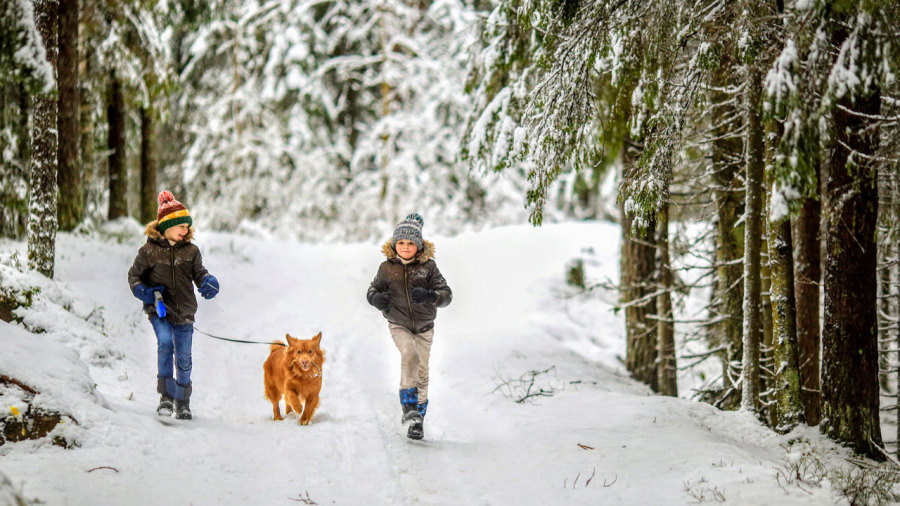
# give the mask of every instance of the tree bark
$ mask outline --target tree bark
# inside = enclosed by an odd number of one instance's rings
[[[96,210],[99,200],[99,189],[95,183],[97,172],[95,141],[94,104],[92,100],[93,93],[91,85],[92,75],[95,70],[95,54],[90,45],[85,43],[85,35],[82,30],[79,34],[80,53],[81,57],[79,61],[80,103],[79,113],[80,137],[79,142],[81,155],[82,181],[83,190],[82,195],[83,208],[86,215]],[[85,5],[86,10],[91,8]]]
[[[619,204],[622,227],[622,245],[620,279],[620,296],[625,308],[626,332],[626,368],[637,379],[648,384],[654,392],[658,390],[657,355],[657,325],[647,317],[652,314],[656,314],[656,297],[650,295],[654,292],[654,271],[656,266],[655,223],[651,223],[645,231],[632,231],[632,219],[624,212],[624,204]],[[626,138],[623,154],[624,177],[628,177],[628,172],[638,158],[637,148]]]
[[[127,215],[127,203],[126,199],[127,183],[126,160],[125,121],[124,101],[120,83],[114,71],[110,75],[110,84],[107,99],[108,147],[111,153],[108,160],[109,170],[109,202],[108,219],[113,220]]]
[[[723,384],[725,391],[734,390],[739,383],[743,353],[742,323],[743,319],[743,295],[742,270],[744,224],[737,225],[744,210],[740,182],[737,178],[740,170],[742,141],[734,132],[739,130],[739,115],[734,106],[727,105],[732,98],[723,91],[732,83],[724,72],[733,67],[729,59],[720,63],[712,77],[714,90],[711,94],[712,120],[714,126],[712,148],[712,165],[716,207],[716,282],[712,307],[712,318],[719,321],[710,329],[716,336],[711,345],[725,347],[723,362]],[[740,404],[740,390],[731,395],[720,407],[724,409],[736,409]]]
[[[149,222],[155,219],[157,208],[156,190],[157,183],[156,134],[152,108],[141,107],[140,111],[141,123],[141,177],[140,200],[140,219],[144,222]]]
[[[772,302],[774,358],[775,376],[774,380],[776,419],[775,430],[786,433],[804,421],[804,411],[800,396],[801,387],[796,329],[796,322],[793,261],[793,249],[790,220],[787,216],[777,221],[768,220],[768,239],[769,261],[771,277],[770,298]]]
[[[29,267],[52,279],[54,275],[55,259],[55,242],[58,225],[57,218],[57,99],[54,93],[33,96],[31,190],[29,202],[28,243],[28,261]],[[35,4],[35,21],[47,52],[47,56],[55,71],[57,62],[58,1],[54,0],[38,0]]]
[[[761,258],[763,225],[762,220],[764,165],[764,143],[761,117],[762,75],[760,70],[750,65],[746,92],[747,124],[745,232],[743,331],[743,373],[742,410],[758,413],[760,405],[759,401],[760,389],[760,346],[762,322],[761,309]]]
[[[875,84],[864,85],[843,95],[832,110],[833,124],[833,139],[830,151],[830,168],[826,188],[828,207],[825,223],[826,257],[824,273],[823,379],[823,430],[830,438],[874,459],[883,460],[879,412],[877,290],[876,270],[877,266],[876,232],[878,204],[877,169],[871,158],[879,146],[879,128],[864,118],[879,115],[881,102],[880,91]],[[849,35],[845,24],[835,22],[831,40],[835,47],[841,47]],[[860,51],[863,58],[871,43],[862,41]]]
[[[658,340],[657,325],[647,317],[657,313],[656,298],[652,294],[655,289],[656,247],[654,239],[656,224],[652,222],[646,231],[635,231],[628,243],[627,257],[630,263],[632,286],[630,291],[631,297],[628,301],[630,305],[626,308],[627,336],[626,367],[636,379],[648,384],[653,391],[658,391],[657,356],[657,346]]]
[[[660,292],[657,298],[657,322],[658,344],[657,354],[659,358],[657,368],[658,380],[658,390],[660,394],[674,397],[678,397],[677,378],[677,366],[675,350],[674,327],[671,297],[671,291],[673,283],[673,277],[671,269],[669,249],[669,215],[668,202],[658,213],[658,234],[657,241],[659,253],[658,282]]]
[[[825,320],[823,334],[823,377],[828,379],[823,384],[824,415],[823,428],[830,437],[874,458],[879,458],[880,454],[875,445],[881,446],[879,403],[876,296],[876,255],[875,232],[877,209],[876,169],[859,156],[873,155],[879,141],[866,131],[874,129],[851,114],[836,108],[834,112],[836,139],[858,153],[852,162],[846,148],[838,144],[832,148],[830,176],[827,183],[830,211],[826,221],[826,258],[824,278],[825,301]],[[865,114],[878,115],[880,96],[875,92],[852,103],[843,99],[839,104]]]
[[[79,124],[80,106],[78,70],[79,66],[78,37],[79,27],[78,22],[79,0],[59,0],[59,63],[58,68],[59,90],[59,114],[57,122],[59,139],[58,150],[58,176],[59,196],[58,209],[60,230],[71,231],[84,220],[83,190],[79,150],[80,128]]]
[[[821,218],[821,201],[817,199],[807,199],[803,204],[796,220],[795,263],[796,269],[795,286],[797,331],[801,384],[802,384],[801,399],[804,406],[805,417],[808,424],[814,426],[819,424],[821,417],[821,388],[819,376],[821,336],[820,332],[821,252],[819,231]]]

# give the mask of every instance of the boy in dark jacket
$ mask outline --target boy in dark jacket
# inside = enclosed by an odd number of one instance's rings
[[[447,306],[451,302],[452,293],[434,260],[434,245],[422,238],[423,218],[414,212],[398,224],[390,240],[382,246],[382,250],[388,259],[381,264],[367,292],[367,301],[381,311],[388,322],[391,335],[401,355],[400,399],[402,410],[402,422],[411,422],[407,436],[412,439],[422,439],[424,435],[423,421],[428,405],[427,391],[429,378],[428,367],[434,332],[435,308]]]
[[[158,374],[157,391],[161,396],[157,414],[161,416],[171,416],[174,410],[176,419],[192,419],[189,402],[192,391],[191,375],[192,365],[191,352],[194,318],[197,308],[197,301],[193,292],[195,283],[204,299],[212,299],[219,292],[218,280],[205,269],[198,247],[190,242],[193,236],[192,220],[189,211],[166,190],[158,195],[158,219],[146,225],[147,241],[139,250],[128,273],[128,282],[135,297],[142,301],[157,338],[158,346]],[[161,294],[162,307],[156,307],[157,293]]]

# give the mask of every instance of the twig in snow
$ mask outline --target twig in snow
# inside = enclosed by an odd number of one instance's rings
[[[585,484],[585,487],[589,486],[589,485],[591,481],[594,477],[596,473],[596,467],[594,467],[593,472],[590,478],[588,478]]]
[[[304,493],[306,493],[306,497],[304,497],[301,493],[298,497],[300,498],[296,499],[292,498],[287,498],[290,500],[297,502],[301,502],[308,505],[315,505],[319,504],[310,499],[309,495],[308,490]]]
[[[92,469],[85,471],[88,473],[98,470],[105,469],[112,470],[116,472],[118,474],[119,470],[113,467],[107,466],[99,466],[101,467],[96,467]]]

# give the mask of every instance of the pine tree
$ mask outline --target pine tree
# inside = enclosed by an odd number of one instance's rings
[[[28,245],[28,261],[29,267],[50,278],[54,277],[55,257],[55,242],[57,230],[57,134],[57,99],[55,93],[42,93],[33,97],[31,190],[29,204]],[[57,0],[39,0],[35,5],[35,21],[46,51],[48,60],[55,70],[57,59],[58,5]]]
[[[122,84],[114,70],[109,77],[109,85],[106,100],[107,126],[107,147],[110,153],[108,160],[109,205],[107,219],[112,220],[127,216],[127,170],[126,159],[127,155],[126,142],[126,117],[125,102],[122,90]]]
[[[36,28],[34,5],[30,0],[15,0],[0,3],[0,155],[0,181],[4,181],[0,188],[0,236],[19,238],[25,236],[29,219],[29,190],[30,186],[29,165],[31,154],[29,123],[31,94],[52,93],[55,87],[54,69],[48,60],[46,51]]]
[[[140,161],[140,172],[139,219],[143,222],[149,222],[156,218],[157,204],[157,169],[156,146],[156,131],[154,121],[154,111],[145,107],[140,107],[141,138]]]
[[[762,93],[762,77],[759,69],[749,65],[746,83],[747,135],[746,166],[745,236],[744,279],[742,389],[742,410],[758,413],[760,409],[760,347],[762,339],[761,331],[763,326],[761,310],[761,260],[763,224],[762,214],[763,210],[764,145],[760,106]]]
[[[711,141],[710,153],[711,161],[711,178],[714,184],[716,240],[716,283],[713,293],[713,306],[712,320],[719,322],[711,327],[711,332],[716,334],[711,346],[723,348],[723,397],[728,399],[721,405],[726,408],[734,408],[740,404],[740,380],[743,349],[742,327],[743,323],[743,274],[741,266],[743,259],[744,225],[740,219],[745,208],[740,178],[742,144],[740,136],[741,123],[737,92],[737,74],[734,62],[734,45],[727,39],[721,42],[716,64],[710,75]],[[731,15],[724,17],[725,26],[731,26]]]
[[[79,0],[59,0],[59,54],[58,75],[59,79],[58,148],[58,178],[59,194],[58,209],[60,229],[66,231],[72,230],[84,220],[84,194],[82,182],[82,166],[79,148],[80,130],[80,113],[79,80],[78,26]]]
[[[833,5],[825,20],[825,30],[838,54],[830,76],[824,104],[832,115],[829,143],[830,167],[826,188],[829,209],[825,222],[826,240],[824,282],[825,301],[823,335],[823,430],[833,439],[847,444],[856,450],[873,458],[883,459],[879,411],[876,296],[876,268],[877,174],[873,159],[879,144],[878,127],[866,118],[879,116],[881,99],[880,91],[879,34],[884,32],[871,13],[853,3]],[[862,72],[858,79],[844,80],[847,72]]]

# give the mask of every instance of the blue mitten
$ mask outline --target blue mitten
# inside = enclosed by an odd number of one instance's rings
[[[145,304],[150,305],[154,304],[155,300],[154,292],[161,292],[166,288],[162,285],[151,287],[149,287],[143,284],[137,284],[133,290],[133,295]]]
[[[207,275],[203,280],[198,289],[200,293],[204,298],[208,300],[214,298],[218,294],[219,290],[219,284],[216,278],[212,275]]]

